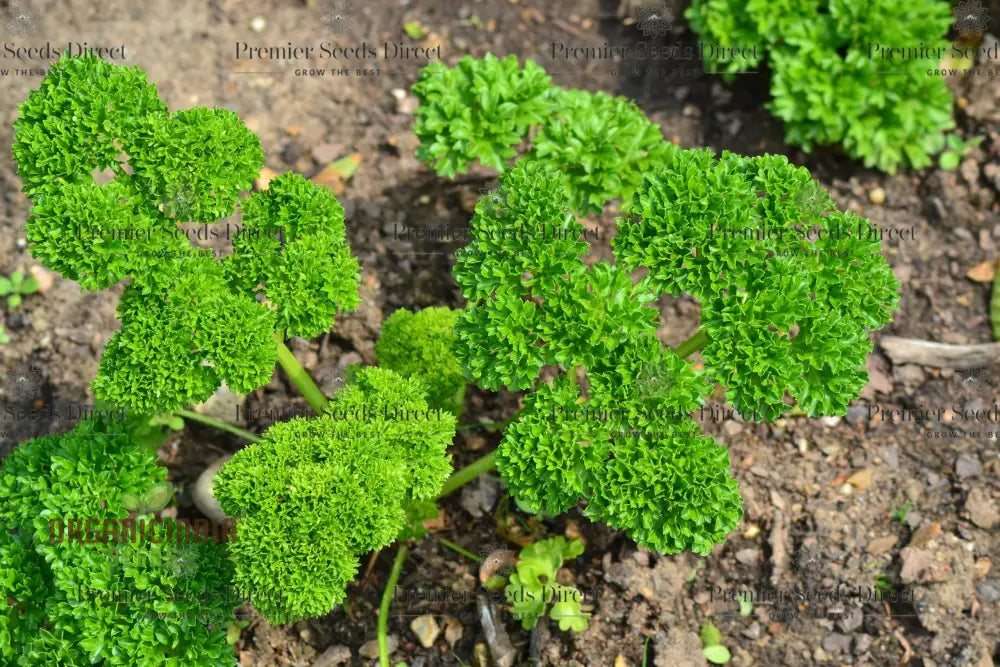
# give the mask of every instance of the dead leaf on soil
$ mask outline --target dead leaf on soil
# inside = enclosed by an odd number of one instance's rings
[[[874,469],[870,468],[866,468],[851,475],[846,481],[861,492],[871,487],[874,475]]]
[[[966,273],[967,277],[973,281],[985,283],[990,283],[994,280],[996,273],[999,260],[990,260],[979,264],[975,266]]]

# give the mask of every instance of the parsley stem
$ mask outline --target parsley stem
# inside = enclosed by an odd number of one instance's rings
[[[494,468],[496,464],[496,452],[493,451],[475,461],[467,466],[456,471],[445,481],[438,496],[439,499],[445,497],[476,477],[481,474]]]
[[[687,357],[703,348],[708,341],[707,333],[703,330],[699,329],[694,335],[674,348],[674,352],[682,359]]]
[[[396,554],[391,571],[381,598],[379,614],[377,622],[377,639],[380,667],[390,667],[390,658],[388,649],[387,634],[388,619],[392,598],[392,594],[400,575],[402,567],[408,552],[408,547],[401,543]]]
[[[327,405],[327,400],[313,379],[297,360],[293,354],[285,344],[283,332],[274,332],[274,338],[277,345],[278,361],[290,379],[317,414],[322,415]]]
[[[224,421],[188,410],[180,409],[182,410],[175,410],[173,414],[180,417],[200,422],[205,424],[228,432],[241,437],[251,442],[257,442],[261,441],[261,437]]]
[[[438,539],[441,544],[447,548],[477,563],[481,563],[483,559],[462,548],[448,540],[440,537]]]

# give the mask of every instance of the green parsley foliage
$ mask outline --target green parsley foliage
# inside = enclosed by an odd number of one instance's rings
[[[532,390],[518,419],[506,428],[497,455],[498,471],[525,508],[557,515],[584,500],[584,515],[624,531],[639,544],[664,553],[691,551],[706,554],[734,528],[742,515],[737,485],[730,475],[728,452],[703,433],[691,416],[717,381],[726,387],[730,403],[743,414],[769,421],[792,407],[789,396],[811,415],[842,414],[866,382],[865,358],[872,348],[866,333],[887,323],[898,302],[898,284],[880,253],[878,237],[868,221],[836,210],[830,197],[807,174],[780,156],[743,157],[700,150],[677,151],[644,178],[625,210],[612,245],[616,262],[583,262],[588,245],[579,239],[583,226],[573,218],[571,194],[550,166],[525,158],[501,175],[502,208],[487,195],[478,203],[471,224],[471,244],[458,252],[454,275],[468,302],[456,325],[458,358],[480,387]],[[701,301],[704,371],[698,371],[658,342],[659,312],[652,306],[662,293],[691,295]],[[553,381],[538,381],[552,369],[557,371]]]
[[[247,295],[256,297],[257,286],[276,308],[279,327],[289,335],[310,338],[328,330],[337,311],[355,309],[360,303],[357,289],[360,278],[360,266],[347,247],[343,208],[329,189],[312,183],[299,174],[289,172],[273,179],[268,190],[255,193],[240,207],[243,216],[244,230],[234,241],[234,253],[225,260],[232,281]]]
[[[466,56],[452,69],[440,63],[434,63],[422,69],[413,91],[421,102],[416,111],[415,133],[422,142],[416,153],[420,160],[433,166],[439,175],[450,177],[466,172],[469,162],[477,161],[501,171],[508,160],[517,154],[513,147],[522,141],[531,128],[542,123],[553,110],[551,80],[544,70],[529,59],[522,70],[515,56],[499,59],[488,53],[482,60]]]
[[[550,617],[558,622],[560,629],[581,632],[587,628],[589,615],[583,612],[580,605],[584,595],[575,588],[558,583],[556,576],[564,561],[573,559],[582,554],[585,548],[579,540],[566,541],[561,535],[530,544],[521,550],[515,568],[505,589],[505,596],[511,605],[514,617],[520,619],[524,630],[531,630],[547,610]]]
[[[394,371],[407,378],[415,377],[422,381],[427,389],[429,406],[445,408],[457,416],[461,414],[467,380],[455,355],[455,338],[454,329],[458,312],[445,307],[430,307],[414,313],[404,309],[398,310],[384,322],[380,338],[376,345],[376,350],[379,366]]]
[[[371,367],[359,369],[348,384],[330,400],[326,415],[316,419],[295,419],[273,425],[259,442],[239,451],[215,478],[214,491],[226,514],[237,518],[239,539],[231,545],[230,555],[235,565],[235,581],[242,589],[275,591],[254,604],[271,623],[283,623],[326,614],[344,599],[346,586],[356,573],[359,555],[391,544],[407,524],[407,509],[412,502],[434,499],[451,470],[446,450],[455,433],[455,416],[446,411],[427,409],[422,382],[404,378],[389,370]]]
[[[599,213],[610,199],[621,197],[623,205],[627,205],[633,192],[649,169],[669,161],[677,147],[664,141],[658,125],[651,123],[634,102],[622,97],[612,97],[603,93],[558,89],[555,115],[543,125],[533,140],[533,148],[527,157],[545,164],[562,173],[572,197],[572,209],[582,214]]]
[[[0,660],[6,665],[32,667],[38,665],[103,666],[164,665],[173,667],[232,666],[237,664],[226,638],[226,625],[235,621],[236,596],[229,588],[229,576],[222,549],[215,542],[166,540],[163,526],[155,527],[158,543],[147,539],[115,541],[110,530],[105,535],[103,520],[122,521],[130,516],[124,500],[131,495],[139,498],[164,481],[167,472],[156,463],[155,453],[115,431],[117,425],[88,420],[69,433],[34,439],[15,448],[0,470],[0,547],[0,596],[7,601],[0,609]],[[90,543],[70,535],[68,519],[99,519],[88,538],[103,538]],[[50,520],[61,519],[64,531],[50,530]],[[153,514],[139,514],[135,521],[153,521]]]
[[[571,209],[582,215],[600,211],[609,200],[620,197],[626,204],[647,170],[670,159],[677,148],[663,141],[660,131],[628,98],[552,86],[549,76],[530,58],[520,70],[514,55],[501,60],[488,53],[482,60],[466,56],[452,69],[437,62],[423,69],[413,91],[421,103],[416,112],[415,132],[421,142],[416,157],[447,177],[464,172],[475,159],[502,172],[517,153],[514,146],[526,140],[537,129],[527,156],[559,173],[571,195]]]
[[[685,14],[696,32],[722,47],[757,48],[757,57],[705,62],[708,69],[730,73],[754,69],[766,58],[772,72],[770,110],[786,123],[786,140],[809,151],[814,145],[841,144],[849,155],[862,160],[865,165],[893,173],[901,163],[918,169],[931,164],[931,156],[945,148],[945,132],[954,126],[951,95],[943,78],[927,71],[936,69],[949,51],[945,36],[950,26],[949,4],[935,0],[900,3],[893,0],[790,0],[777,4],[763,0],[695,0]],[[898,47],[924,50],[899,54]],[[880,49],[890,47],[898,49],[890,56]]]
[[[791,407],[783,401],[788,392],[809,415],[844,414],[847,404],[866,384],[865,360],[872,347],[866,332],[886,325],[898,304],[898,283],[881,255],[877,232],[866,219],[836,210],[828,195],[811,179],[806,169],[789,164],[784,156],[743,157],[727,153],[717,160],[708,150],[684,152],[671,168],[645,180],[627,217],[618,219],[619,233],[613,242],[616,255],[629,270],[649,269],[649,281],[655,290],[695,296],[702,303],[701,324],[709,339],[702,356],[710,376],[728,389],[729,402],[741,413],[770,421]]]
[[[237,393],[250,392],[269,381],[277,357],[272,332],[311,337],[331,328],[335,313],[358,306],[359,267],[346,243],[342,208],[330,191],[291,173],[273,179],[270,188],[240,203],[238,195],[249,189],[265,159],[258,139],[233,113],[220,109],[194,108],[170,113],[140,69],[109,64],[95,57],[62,57],[19,109],[12,151],[32,209],[25,232],[33,255],[46,266],[92,291],[127,283],[117,312],[123,325],[107,344],[93,388],[98,399],[145,414],[168,412],[206,399],[224,382]],[[245,226],[233,240],[234,253],[219,262],[208,249],[194,247],[180,223],[211,224],[234,214],[239,203]],[[107,173],[112,180],[100,184],[93,172]],[[224,230],[210,229],[213,239],[222,236]]]

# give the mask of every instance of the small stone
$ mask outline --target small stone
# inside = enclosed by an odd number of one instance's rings
[[[760,528],[757,524],[753,524],[753,523],[748,525],[743,534],[744,537],[748,539],[754,539],[760,532]]]
[[[886,199],[886,194],[884,189],[880,187],[875,187],[869,191],[868,195],[869,199],[873,204],[880,205],[884,203]]]
[[[409,115],[413,113],[419,104],[419,102],[415,97],[408,95],[407,91],[400,88],[391,90],[396,102],[396,113],[404,115]]]
[[[877,556],[887,552],[895,545],[898,540],[897,536],[892,535],[874,539],[867,546],[868,553],[874,556]]]
[[[823,649],[829,653],[834,654],[847,653],[850,648],[852,640],[850,636],[838,633],[833,633],[824,637],[823,644]]]
[[[723,432],[726,436],[731,438],[740,435],[743,431],[743,427],[741,424],[734,421],[727,420],[722,427]]]
[[[759,638],[761,634],[761,629],[760,625],[758,621],[753,621],[749,627],[741,632],[742,636],[752,640],[755,640]]]
[[[873,468],[866,468],[853,474],[847,479],[847,483],[851,485],[860,491],[864,491],[871,487],[873,482],[874,472]]]
[[[850,495],[854,492],[854,487],[848,483],[843,483],[839,488],[839,492],[843,495]]]
[[[863,611],[859,608],[854,608],[841,616],[838,620],[838,625],[843,632],[848,633],[852,633],[856,630],[863,624],[864,618]]]
[[[461,639],[464,633],[464,627],[456,618],[448,618],[445,625],[444,633],[444,637],[450,646],[454,647],[455,643]]]
[[[839,425],[841,421],[841,416],[823,416],[820,420],[823,425],[827,427],[835,427]]]
[[[627,667],[627,663],[622,654],[619,653],[616,657],[614,663],[614,667]]]
[[[53,273],[40,266],[32,266],[29,270],[30,275],[38,281],[38,292],[43,294],[46,292],[53,286],[55,278]]]
[[[978,457],[965,453],[957,457],[955,464],[955,473],[961,478],[979,477],[982,471],[982,467]]]
[[[760,563],[760,559],[761,553],[759,549],[753,548],[744,548],[746,549],[741,549],[736,552],[735,557],[737,561],[745,565],[756,565]]]
[[[363,645],[359,651],[359,655],[368,659],[378,659],[379,655],[377,640],[370,640]],[[396,635],[392,634],[387,636],[387,648],[390,655],[395,651],[399,644],[399,640]]]
[[[317,163],[324,165],[331,162],[344,153],[344,145],[339,143],[324,142],[313,147],[310,152]]]
[[[214,476],[233,455],[228,455],[217,460],[211,464],[200,474],[191,490],[191,496],[194,503],[205,516],[214,521],[221,523],[228,518],[225,514],[218,500],[214,497],[213,486]]]
[[[854,654],[860,654],[866,652],[871,646],[873,642],[872,637],[866,634],[855,635],[854,642]]]
[[[969,494],[966,500],[965,507],[973,523],[981,528],[989,530],[1000,524],[1000,512],[992,498],[980,487],[976,487]]]
[[[440,628],[433,616],[425,615],[416,618],[411,622],[410,627],[424,648],[429,648],[434,645],[435,641],[441,632]]]
[[[255,32],[258,33],[262,32],[266,27],[267,23],[263,17],[257,16],[252,19],[250,23],[250,29]]]
[[[268,189],[270,181],[278,175],[275,171],[267,167],[262,167],[257,178],[255,180],[255,186],[258,191]]]
[[[911,538],[907,546],[919,549],[941,534],[942,530],[940,524],[935,522],[924,525],[915,532]]]
[[[319,656],[312,667],[338,667],[341,665],[349,664],[351,660],[351,651],[347,646],[341,645],[336,645],[330,647]]]
[[[989,573],[991,569],[991,560],[987,557],[983,557],[976,560],[974,564],[974,572],[975,578],[980,580],[985,578]]]
[[[846,417],[847,421],[852,424],[857,423],[865,419],[867,415],[868,407],[859,405],[848,406]]]
[[[928,549],[921,549],[906,547],[900,553],[901,564],[900,579],[905,583],[919,583],[942,582],[951,580],[954,573],[949,563],[939,561],[935,552]]]
[[[1000,600],[1000,589],[993,582],[983,582],[975,584],[976,595],[984,602],[990,604],[999,600]]]
[[[236,422],[241,421],[239,416],[247,397],[232,392],[223,382],[219,388],[209,399],[194,408],[195,412],[220,420],[228,422]]]

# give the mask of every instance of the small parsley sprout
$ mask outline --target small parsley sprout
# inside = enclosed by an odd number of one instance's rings
[[[216,475],[213,491],[226,514],[237,519],[238,540],[230,545],[230,555],[235,567],[235,583],[241,588],[281,592],[255,601],[255,606],[271,623],[284,623],[325,614],[345,599],[345,589],[357,571],[359,555],[390,545],[408,524],[407,513],[414,502],[434,500],[451,470],[446,450],[455,434],[455,416],[446,411],[429,409],[424,397],[424,386],[418,379],[406,379],[388,369],[362,367],[329,402],[326,415],[313,419],[298,418],[273,425],[260,441],[238,452]]]
[[[8,277],[0,276],[0,296],[6,296],[8,310],[12,311],[18,307],[22,302],[23,296],[32,294],[38,291],[40,284],[36,278],[30,277],[26,279],[23,273],[19,271],[15,271]]]
[[[359,265],[347,246],[342,207],[330,191],[290,172],[272,180],[269,188],[240,201],[265,161],[259,140],[232,111],[199,107],[170,113],[140,69],[109,64],[95,57],[63,56],[20,107],[13,148],[19,175],[32,206],[26,230],[31,253],[47,267],[91,290],[103,290],[127,280],[117,313],[123,325],[106,346],[93,387],[96,398],[141,414],[165,413],[206,400],[224,381],[235,393],[248,393],[270,381],[277,355],[275,331],[309,338],[332,328],[335,313],[358,306]],[[193,246],[179,223],[211,224],[232,215],[239,207],[244,226],[233,240],[233,253],[219,261],[211,251]],[[99,185],[94,172],[113,173],[111,181]]]
[[[952,53],[946,36],[952,23],[948,3],[930,0],[901,3],[890,0],[849,0],[785,3],[780,10],[765,0],[694,0],[685,14],[696,34],[723,47],[736,47],[745,53],[740,57],[705,61],[706,70],[728,74],[756,69],[765,60],[771,72],[771,112],[784,121],[787,142],[810,152],[815,145],[840,144],[850,156],[892,174],[901,164],[919,168],[931,165],[931,156],[945,148],[945,133],[955,125],[952,115],[953,98],[940,71],[942,61]],[[902,44],[907,52],[901,56],[897,50]]]
[[[590,614],[583,612],[581,606],[584,596],[578,589],[557,582],[557,573],[564,563],[581,555],[585,549],[579,540],[566,541],[561,535],[530,544],[521,550],[515,568],[504,590],[505,596],[511,605],[514,618],[521,621],[522,628],[528,630],[533,629],[539,618],[547,613],[559,626],[561,630],[579,632],[586,630]]]

